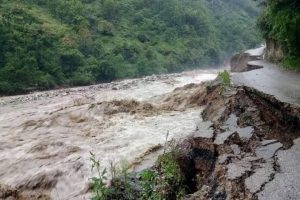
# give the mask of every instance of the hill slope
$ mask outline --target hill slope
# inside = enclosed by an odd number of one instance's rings
[[[283,1],[279,0],[264,0],[264,8],[262,13],[258,19],[258,26],[267,42],[267,51],[266,55],[268,59],[274,62],[281,62],[286,67],[293,69],[300,70],[300,41],[299,37],[300,33],[300,0],[287,0]]]
[[[42,0],[2,0],[0,7],[0,94],[9,94],[39,89],[48,89],[60,86],[85,85],[100,82],[105,82],[120,78],[141,76],[156,73],[163,73],[180,71],[189,68],[219,64],[226,56],[234,52],[254,46],[259,41],[255,31],[255,18],[258,14],[258,10],[253,1],[243,0]]]

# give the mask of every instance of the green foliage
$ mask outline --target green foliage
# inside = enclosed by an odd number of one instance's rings
[[[178,164],[177,159],[177,153],[174,149],[173,151],[161,155],[157,161],[155,169],[144,170],[141,174],[141,178],[140,182],[142,187],[141,195],[142,199],[156,200],[163,199],[180,199],[184,196],[185,192],[182,173]]]
[[[263,37],[267,39],[271,39],[277,42],[282,48],[286,56],[283,61],[283,64],[288,67],[296,68],[300,68],[299,62],[300,54],[300,42],[299,38],[300,32],[300,1],[296,0],[284,0],[286,1],[278,0],[267,0],[262,14],[258,20],[258,25],[262,33]]]
[[[284,67],[290,70],[294,70],[299,71],[300,69],[300,57],[292,56],[287,56],[283,61],[283,63],[282,61]]]
[[[218,75],[218,79],[220,79],[222,83],[223,87],[226,87],[230,85],[231,83],[230,75],[228,71],[226,70],[222,71],[224,72],[219,72]]]
[[[159,158],[158,163],[158,171],[160,172],[159,191],[158,191],[161,196],[165,199],[172,199],[175,197],[180,200],[185,193],[185,189],[183,183],[183,178],[181,170],[179,165],[177,161],[178,157],[178,152],[174,149],[173,151],[166,153]]]
[[[107,170],[105,169],[101,170],[100,162],[96,159],[94,154],[91,153],[92,170],[95,169],[96,173],[96,177],[91,178],[92,198],[94,200],[119,199],[130,200],[138,199],[149,200],[159,200],[178,199],[182,199],[185,194],[185,190],[184,179],[178,161],[180,154],[178,150],[174,146],[168,145],[172,149],[159,157],[154,167],[143,171],[137,177],[133,178],[135,175],[129,172],[130,165],[126,162],[121,162],[120,167],[111,164],[110,171],[112,179],[110,185],[106,185],[105,182],[107,179]]]
[[[106,177],[107,172],[106,169],[105,169],[101,171],[100,161],[96,159],[94,154],[90,152],[91,156],[90,159],[92,166],[92,170],[95,169],[97,174],[97,176],[91,178],[91,186],[93,194],[92,200],[104,200],[107,198],[108,190],[107,186],[106,186],[105,182],[107,179],[107,175]]]
[[[142,172],[140,176],[141,176],[141,188],[142,186],[141,197],[142,199],[155,200],[159,200],[163,198],[158,194],[156,190],[157,190],[158,175],[154,170],[146,170]]]
[[[172,72],[176,72],[201,66],[207,66],[219,64],[225,57],[237,51],[255,46],[259,41],[254,29],[254,23],[258,10],[253,2],[246,0],[191,0],[185,1],[177,0],[56,0],[2,0],[0,6],[0,94],[9,94],[34,90],[48,89],[61,86],[84,85],[100,82],[106,82],[116,79]]]
[[[184,176],[179,165],[178,160],[181,154],[176,145],[175,141],[170,141],[172,142],[167,143],[169,133],[167,133],[166,138],[166,143],[164,148],[164,152],[158,159],[154,168],[143,171],[140,175],[140,183],[142,187],[142,191],[140,195],[142,199],[154,200],[173,199],[182,199],[185,194]]]

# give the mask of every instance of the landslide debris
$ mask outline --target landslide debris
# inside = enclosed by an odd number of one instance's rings
[[[244,53],[240,53],[233,56],[230,60],[231,73],[232,72],[242,72],[249,71],[261,68],[263,67],[261,66],[251,64],[249,64],[250,61],[254,61],[262,59],[260,55],[252,55],[249,53],[244,52],[246,53]]]
[[[207,86],[205,98],[200,98],[198,102],[207,102],[207,105],[201,116],[206,120],[213,121],[214,135],[212,139],[213,143],[213,148],[216,156],[216,162],[213,169],[209,172],[203,170],[205,177],[201,173],[205,183],[200,190],[190,195],[186,199],[190,200],[195,199],[258,199],[257,194],[262,191],[266,184],[271,181],[280,168],[277,162],[277,152],[281,149],[288,149],[293,146],[293,141],[300,136],[300,108],[296,106],[287,103],[281,102],[272,96],[263,93],[251,88],[243,86],[235,87],[236,86],[229,87],[222,91],[221,86],[212,84]],[[203,144],[210,147],[212,142],[204,138],[191,138],[189,142],[194,143],[201,141],[201,146],[193,146],[193,148],[202,149]],[[206,165],[204,160],[201,165]]]

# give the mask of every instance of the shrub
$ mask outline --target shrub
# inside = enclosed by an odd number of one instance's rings
[[[91,152],[90,151],[91,156],[90,159],[92,166],[92,170],[96,169],[95,170],[97,175],[97,177],[92,177],[91,180],[91,186],[93,194],[91,200],[105,200],[107,197],[108,193],[108,189],[105,183],[106,180],[107,182],[107,173],[106,168],[102,170],[101,171],[100,161],[96,159],[94,154]]]
[[[230,75],[228,71],[226,70],[222,71],[224,72],[219,72],[218,75],[217,79],[218,78],[220,80],[221,80],[223,86],[225,87],[230,85],[231,83]]]

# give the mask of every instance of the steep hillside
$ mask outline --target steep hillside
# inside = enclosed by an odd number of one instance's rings
[[[233,52],[255,46],[259,41],[255,29],[255,17],[259,14],[254,2],[245,0],[88,0],[2,0],[0,6],[0,94],[11,94],[40,89],[49,89],[64,86],[85,85],[100,82],[105,82],[121,78],[180,71],[185,69],[218,64],[227,56]]]
[[[258,23],[263,35],[267,42],[267,58],[274,62],[281,62],[286,67],[300,70],[300,42],[299,38],[300,34],[300,1],[296,0],[263,0],[265,6],[262,14],[259,18]]]

